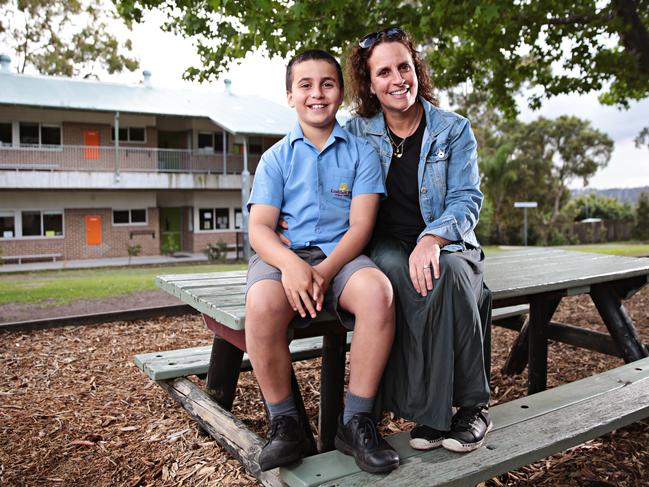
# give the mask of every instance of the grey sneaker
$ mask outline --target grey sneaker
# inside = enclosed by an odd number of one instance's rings
[[[416,425],[411,431],[409,444],[413,449],[422,450],[428,450],[440,447],[441,446],[447,432],[440,431],[425,425]]]
[[[472,451],[482,446],[485,436],[491,429],[493,425],[490,419],[487,406],[478,406],[474,407],[463,407],[459,409],[452,419],[451,431],[446,436],[441,445],[448,450],[461,453]]]

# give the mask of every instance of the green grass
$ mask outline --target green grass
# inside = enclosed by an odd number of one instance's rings
[[[610,242],[612,243],[585,245],[580,245],[561,247],[562,249],[579,251],[584,252],[602,253],[606,254],[626,256],[645,256],[649,255],[649,244],[645,243],[621,242]]]
[[[597,253],[626,256],[649,256],[649,243],[635,242],[608,242],[610,243],[579,245],[565,246],[555,247],[561,249],[585,252]],[[505,247],[491,245],[482,247],[486,254],[490,254],[512,250],[522,249],[522,246],[503,246]]]
[[[246,269],[245,264],[222,265],[200,265],[182,266],[136,267],[89,269],[33,272],[32,273],[0,275],[0,304],[15,303],[36,303],[58,305],[82,299],[97,299],[117,296],[142,291],[156,290],[154,279],[156,275],[209,272]]]
[[[98,299],[123,295],[135,292],[155,290],[154,278],[158,275],[222,271],[227,270],[242,270],[246,268],[245,264],[219,265],[196,264],[183,266],[173,266],[131,267],[33,272],[32,273],[0,275],[0,304],[15,303],[35,303],[57,305],[83,299]],[[649,243],[615,242],[613,243],[559,247],[563,249],[626,256],[636,256],[649,255]],[[503,248],[496,246],[485,246],[485,253],[490,254],[507,251],[517,247]]]

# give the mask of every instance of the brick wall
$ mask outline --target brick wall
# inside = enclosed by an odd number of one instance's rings
[[[66,259],[80,259],[110,257],[122,257],[128,255],[127,246],[139,244],[142,248],[140,255],[159,255],[160,251],[159,234],[159,217],[157,208],[148,208],[148,225],[113,226],[112,221],[112,210],[108,207],[98,209],[69,209],[65,211]],[[102,243],[98,245],[86,245],[85,215],[99,215],[101,219]],[[143,231],[154,232],[155,238],[150,234],[133,235],[131,239],[131,232],[145,232]]]
[[[208,243],[214,244],[219,242],[220,239],[229,245],[234,245],[236,242],[236,232],[232,231],[228,231],[226,232],[216,232],[196,233],[191,234],[193,243],[193,252],[202,252],[206,247]]]
[[[65,242],[63,238],[42,238],[38,239],[0,240],[0,252],[2,256],[21,255],[50,254],[53,253],[59,253],[65,255]]]

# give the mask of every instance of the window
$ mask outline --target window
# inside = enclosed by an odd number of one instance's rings
[[[42,236],[41,211],[22,211],[22,236]]]
[[[39,123],[19,123],[20,139],[20,145],[39,145]]]
[[[113,210],[113,225],[132,225],[147,224],[147,209],[128,209],[126,210]]]
[[[21,212],[22,237],[52,237],[63,236],[63,215],[62,211],[50,211],[29,210]]]
[[[229,229],[229,208],[223,208],[221,209],[215,209],[215,219],[216,223],[215,228],[218,229]]]
[[[262,149],[262,138],[260,137],[250,137],[249,142],[249,153],[252,154],[262,154],[263,150]]]
[[[243,225],[243,217],[241,208],[235,208],[234,213],[235,229],[241,229]]]
[[[61,127],[56,125],[43,125],[38,123],[24,122],[19,123],[19,139],[21,145],[38,146],[61,146]]]
[[[15,225],[15,217],[13,212],[0,212],[0,239],[7,238],[12,238],[16,236]]]
[[[0,123],[0,146],[6,145],[11,146],[13,142],[12,131],[12,123]]]
[[[198,135],[198,141],[197,148],[202,151],[207,152],[223,152],[223,133],[199,132]]]
[[[226,230],[230,228],[229,220],[229,208],[205,209],[199,209],[199,229],[204,231],[209,230]]]
[[[61,145],[61,129],[59,126],[45,125],[41,125],[41,145]]]
[[[142,143],[146,142],[146,132],[144,127],[119,127],[119,141],[124,142]],[[111,140],[114,141],[115,139],[115,131],[114,126],[111,131]]]
[[[200,132],[198,135],[198,148],[203,150],[208,149],[214,150],[214,134],[210,133]]]
[[[43,212],[43,224],[44,234],[46,237],[63,236],[63,214],[60,212]]]

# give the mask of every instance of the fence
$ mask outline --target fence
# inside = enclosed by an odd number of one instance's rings
[[[18,147],[0,147],[0,169],[70,171],[81,171],[164,172],[192,172],[214,174],[240,174],[243,169],[243,156],[239,154],[228,154],[225,169],[223,154],[210,153],[194,150],[126,147],[88,146],[56,145],[58,146]],[[249,172],[253,173],[259,161],[260,155],[248,155]]]

